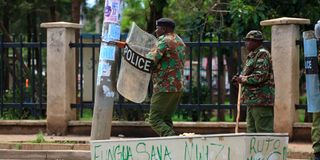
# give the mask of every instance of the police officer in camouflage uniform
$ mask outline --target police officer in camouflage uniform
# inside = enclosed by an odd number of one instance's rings
[[[312,147],[314,151],[315,160],[320,160],[320,112],[316,112],[314,113],[313,114],[313,120],[311,132],[311,137],[313,145]]]
[[[175,24],[173,20],[169,18],[162,18],[156,21],[156,34],[158,39],[158,43],[146,56],[146,57],[154,60],[155,64],[152,75],[153,89],[153,94],[151,98],[150,110],[149,117],[149,122],[152,128],[155,132],[161,136],[172,136],[176,135],[173,129],[173,125],[171,117],[175,111],[180,100],[182,95],[183,87],[183,72],[185,60],[185,55],[186,47],[182,39],[174,32]]]
[[[312,147],[314,151],[314,159],[316,160],[320,160],[320,112],[314,112],[313,115],[313,120],[312,127],[311,131]],[[315,35],[317,39],[320,39],[320,19],[315,25],[314,32],[315,30]],[[320,65],[320,54],[318,54],[318,68],[320,68],[319,63]],[[320,74],[319,75],[320,77]]]
[[[242,84],[241,97],[241,103],[247,106],[247,132],[251,133],[260,132],[273,132],[274,120],[274,114],[273,110],[274,100],[274,82],[271,55],[268,50],[264,48],[262,44],[263,40],[262,32],[256,30],[252,30],[246,35],[245,42],[246,48],[249,52],[242,70],[241,74],[238,76],[234,76],[232,80],[233,82]]]

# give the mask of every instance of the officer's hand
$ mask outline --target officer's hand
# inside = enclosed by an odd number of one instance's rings
[[[242,79],[243,79],[244,76],[239,75],[241,76],[237,75],[236,75],[234,76],[233,77],[231,81],[235,86],[238,86],[239,83],[243,83]]]
[[[236,75],[232,77],[231,81],[234,85],[238,86],[239,83],[242,83],[246,81],[247,77],[245,76],[239,75],[241,76],[238,75]]]
[[[119,48],[124,48],[126,44],[126,42],[120,41],[110,41],[106,43],[109,45],[115,45]]]

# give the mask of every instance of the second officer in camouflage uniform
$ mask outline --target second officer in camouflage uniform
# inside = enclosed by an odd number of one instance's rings
[[[274,107],[274,82],[272,64],[271,54],[262,46],[263,37],[261,31],[254,30],[249,32],[246,36],[246,48],[249,52],[242,71],[240,76],[234,76],[232,80],[235,82],[242,84],[241,97],[241,103],[247,106],[247,132],[273,132],[274,118],[273,105]]]

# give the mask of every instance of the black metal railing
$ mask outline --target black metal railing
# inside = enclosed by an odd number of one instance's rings
[[[177,109],[183,114],[193,114],[192,120],[203,120],[205,115],[222,110],[231,117],[236,109],[236,103],[237,89],[232,86],[229,81],[232,76],[240,71],[241,67],[241,48],[245,43],[240,39],[233,41],[222,41],[219,36],[216,41],[211,34],[205,43],[200,40],[194,41],[190,38],[186,43],[188,50],[187,60],[188,64],[185,67],[185,92],[181,103]],[[45,38],[41,35],[38,37],[32,36],[26,40],[21,36],[16,36],[10,41],[4,41],[3,36],[0,36],[0,113],[0,119],[4,119],[8,118],[8,112],[19,112],[19,114],[15,114],[15,119],[28,118],[38,118],[45,117],[46,101],[46,43],[42,41]],[[70,43],[70,48],[76,48],[78,67],[76,72],[78,76],[77,82],[77,103],[70,106],[80,110],[80,118],[87,111],[92,112],[95,94],[97,63],[98,65],[100,42],[100,35],[96,34],[82,34],[78,43]],[[127,119],[123,116],[129,112],[133,111],[139,116],[147,114],[149,107],[149,99],[141,104],[132,103],[120,95],[116,95],[115,99],[114,112],[115,117],[119,119]],[[118,50],[117,58],[118,70],[120,66],[122,50]],[[303,104],[297,104],[295,109],[304,110],[307,106]],[[270,49],[271,44],[267,41],[263,43]],[[297,41],[297,45],[302,46],[301,41]],[[149,91],[149,98],[152,93]],[[229,67],[235,65],[232,69]]]
[[[22,35],[13,35],[11,39],[4,41],[4,37],[2,34],[0,37],[0,100],[1,103],[0,108],[0,119],[28,119],[33,118],[37,119],[45,116],[46,102],[46,90],[45,86],[46,82],[45,77],[45,64],[43,59],[46,57],[45,53],[46,43],[42,41],[44,37],[40,34],[39,36],[32,35],[28,37],[27,43]]]
[[[226,87],[221,85],[232,85],[228,82],[232,76],[226,77],[221,77],[222,74],[230,73],[229,71],[224,69],[227,64],[225,64],[226,59],[226,55],[238,57],[234,63],[237,63],[236,68],[236,72],[239,72],[241,67],[241,49],[244,45],[244,41],[239,40],[233,41],[221,41],[218,36],[218,41],[214,41],[211,37],[209,42],[203,42],[199,40],[195,42],[185,41],[188,48],[188,53],[187,60],[189,63],[186,67],[189,73],[185,75],[188,80],[185,85],[186,89],[184,99],[177,109],[196,113],[197,117],[196,120],[201,120],[201,115],[205,112],[211,112],[215,110],[226,110],[232,115],[236,109],[236,99],[231,100],[231,94],[233,94],[233,99],[238,94],[234,92],[230,94],[231,86],[223,94],[221,88],[227,89]],[[70,47],[79,49],[79,66],[85,66],[83,60],[84,54],[90,54],[83,51],[86,47],[92,50],[90,58],[92,66],[92,76],[94,76],[97,67],[98,59],[100,57],[95,57],[97,51],[94,51],[100,47],[100,35],[82,35],[79,42],[83,42],[83,39],[87,39],[85,43],[71,43]],[[149,103],[148,98],[143,104],[138,104],[128,101],[120,95],[117,95],[115,99],[114,110],[116,116],[120,119],[127,119],[122,117],[123,110],[137,110],[138,116],[141,116],[139,112],[147,114],[149,107]],[[95,89],[95,80],[93,77],[91,86],[92,87],[91,94],[92,99],[84,100],[83,95],[83,84],[78,85],[79,93],[79,99],[78,103],[72,105],[73,108],[80,108],[80,115],[83,116],[83,110],[86,109],[92,110],[93,109]],[[79,82],[84,82],[83,72],[79,71]],[[120,64],[122,50],[119,50],[117,56],[118,60],[116,61]],[[203,69],[203,58],[207,58],[207,68]],[[305,105],[297,104],[296,109],[305,109]],[[263,43],[270,49],[271,45],[269,40]],[[216,61],[218,67],[214,67],[212,59]],[[301,42],[297,40],[297,45],[301,44]],[[205,77],[201,76],[205,71]],[[149,90],[149,97],[151,94]],[[195,62],[194,66],[192,62]]]

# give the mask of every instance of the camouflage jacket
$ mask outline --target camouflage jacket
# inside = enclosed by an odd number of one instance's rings
[[[158,38],[158,45],[151,49],[151,50],[146,56],[146,57],[154,60],[155,64],[152,75],[153,87],[153,93],[164,92],[181,92],[183,89],[183,73],[185,58],[185,54],[186,46],[182,40],[177,34],[173,33],[168,33],[159,37]]]
[[[247,77],[242,80],[242,88],[241,92],[242,92],[241,100],[243,104],[250,105],[269,106],[273,106],[274,102],[274,82],[271,55],[262,45],[255,50],[249,53],[246,60],[244,67],[240,75]]]

